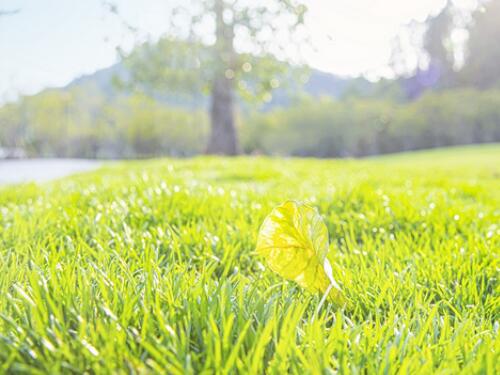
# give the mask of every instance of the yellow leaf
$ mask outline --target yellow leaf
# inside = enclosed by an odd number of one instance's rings
[[[284,278],[295,282],[304,288],[312,292],[320,292],[324,294],[328,294],[328,298],[339,305],[344,303],[343,293],[333,278],[330,264],[327,257],[329,247],[328,230],[321,217],[314,207],[294,201],[288,201],[274,209],[265,219],[261,227],[258,237],[256,250],[258,254],[264,257],[269,268]]]

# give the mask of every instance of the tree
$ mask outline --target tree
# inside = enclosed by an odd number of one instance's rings
[[[449,84],[452,78],[453,73],[454,57],[452,47],[450,40],[450,35],[453,29],[452,3],[448,0],[444,8],[435,16],[429,17],[426,22],[426,31],[424,35],[423,46],[429,60],[429,70],[435,69],[438,76],[440,86],[445,86]]]
[[[454,47],[451,41],[451,35],[455,28],[455,17],[456,9],[452,2],[449,0],[438,14],[428,16],[424,22],[413,21],[408,24],[402,33],[394,39],[393,44],[390,65],[394,73],[401,78],[400,81],[407,98],[412,100],[417,98],[429,89],[445,88],[451,86],[455,77],[454,66],[455,60]]]
[[[210,98],[209,106],[211,125],[211,130],[206,151],[211,154],[236,155],[239,151],[238,139],[235,124],[235,101],[236,91],[243,98],[269,99],[270,91],[280,85],[279,74],[284,71],[284,65],[275,58],[276,54],[286,54],[291,46],[295,45],[307,8],[301,3],[295,0],[190,0],[187,5],[173,9],[170,15],[172,29],[159,43],[146,43],[124,58],[129,70],[129,81],[142,87],[145,91],[152,90],[156,91],[168,89],[196,95],[202,92],[208,93]]]
[[[469,86],[473,86],[482,89],[495,87],[499,87],[500,83],[500,20],[500,0],[491,0],[478,8],[473,15],[473,20],[469,30],[469,39],[467,43],[467,52],[464,66],[460,74],[463,83]]]

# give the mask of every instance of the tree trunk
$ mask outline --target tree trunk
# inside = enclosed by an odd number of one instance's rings
[[[215,74],[212,85],[210,116],[211,124],[211,132],[207,150],[207,154],[234,155],[238,154],[238,143],[235,125],[234,114],[234,87],[233,83],[234,75],[234,56],[235,56],[233,43],[234,37],[234,32],[233,25],[225,22],[223,16],[224,10],[226,6],[223,0],[215,0],[216,33],[216,51],[217,65]]]
[[[211,131],[209,143],[207,149],[208,154],[235,155],[238,153],[238,145],[234,117],[234,103],[232,82],[224,76],[219,76],[214,79],[212,91],[211,106]]]

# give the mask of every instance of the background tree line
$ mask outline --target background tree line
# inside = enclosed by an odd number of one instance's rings
[[[236,117],[242,150],[246,153],[259,153],[277,155],[332,157],[361,156],[420,149],[473,143],[500,142],[500,90],[463,89],[459,90],[426,93],[416,100],[406,103],[385,99],[349,97],[344,100],[308,98],[296,102],[293,106],[262,112],[253,111],[239,112]],[[75,89],[69,92],[49,91],[0,108],[0,143],[5,146],[23,148],[29,156],[104,158],[129,158],[167,155],[176,156],[188,156],[202,153],[209,136],[209,118],[204,110],[171,108],[150,97],[138,94],[125,97],[113,102],[107,102],[95,97],[89,98]]]

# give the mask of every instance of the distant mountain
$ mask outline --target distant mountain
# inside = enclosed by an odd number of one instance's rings
[[[82,76],[75,79],[65,87],[69,89],[78,88],[92,87],[96,89],[105,97],[110,99],[115,97],[119,94],[117,89],[113,83],[113,77],[117,76],[122,77],[126,75],[126,70],[120,62],[107,68],[101,69],[91,74]]]
[[[263,110],[267,110],[279,107],[288,107],[293,101],[293,96],[298,94],[316,97],[328,97],[339,99],[345,96],[355,94],[359,96],[369,96],[374,90],[375,84],[363,78],[346,78],[322,71],[311,69],[308,81],[302,87],[299,93],[286,88],[280,88],[273,91],[273,97],[271,101],[263,106]],[[120,62],[107,68],[99,70],[92,74],[79,77],[62,89],[74,89],[87,90],[100,93],[103,97],[112,100],[120,96],[127,95],[113,84],[116,77],[123,79],[128,77],[127,69]],[[202,95],[195,97],[182,96],[172,92],[166,94],[154,94],[153,96],[159,101],[172,106],[184,108],[192,108],[203,107],[208,104],[207,98]]]

